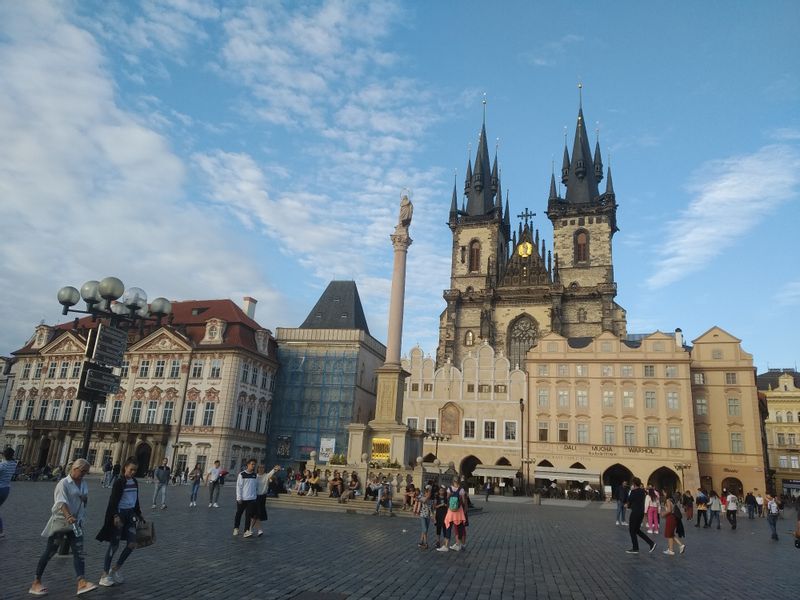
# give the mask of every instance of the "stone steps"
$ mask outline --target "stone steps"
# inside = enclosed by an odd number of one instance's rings
[[[327,512],[335,512],[368,515],[373,514],[375,510],[375,500],[365,501],[362,497],[342,503],[335,498],[331,498],[326,495],[321,495],[315,497],[281,494],[276,498],[267,498],[267,507],[295,508]],[[411,510],[403,511],[401,505],[393,510],[393,514],[403,518],[416,517]],[[381,516],[389,516],[387,509],[381,509]]]

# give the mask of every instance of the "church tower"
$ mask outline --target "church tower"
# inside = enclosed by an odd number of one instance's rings
[[[599,184],[603,177],[603,164],[598,140],[593,157],[590,149],[581,105],[579,109],[571,158],[565,143],[561,179],[566,188],[565,199],[557,193],[554,175],[551,180],[547,214],[553,226],[554,254],[563,291],[561,311],[561,334],[567,337],[595,336],[607,330],[621,337],[626,334],[626,312],[614,301],[617,292],[612,259],[612,237],[617,230],[616,213],[617,205],[609,166],[605,192],[599,193]]]

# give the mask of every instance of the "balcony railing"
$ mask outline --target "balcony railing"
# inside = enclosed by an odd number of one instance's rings
[[[102,422],[94,422],[93,430],[98,433],[135,433],[168,434],[171,430],[172,425],[123,422]],[[83,432],[85,428],[85,422],[81,420],[71,421],[34,419],[36,420],[12,420],[6,421],[6,426],[20,426],[30,430],[37,429],[55,430],[69,432]]]

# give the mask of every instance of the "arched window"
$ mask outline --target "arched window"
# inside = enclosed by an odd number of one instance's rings
[[[524,362],[526,353],[535,344],[538,334],[538,325],[535,320],[525,314],[512,323],[509,328],[508,341],[508,358],[512,368],[519,368],[524,370],[525,366]]]
[[[475,240],[470,243],[469,250],[469,272],[480,272],[480,241]]]
[[[576,232],[574,240],[574,259],[575,263],[586,263],[589,259],[589,237],[588,232],[581,230]]]
[[[466,332],[465,337],[465,346],[473,346],[474,344],[474,334],[471,330]]]
[[[780,422],[779,423],[783,422],[783,416],[781,412],[777,412],[776,415],[776,422]]]
[[[786,421],[790,423],[794,421],[794,416],[792,412],[791,411],[787,411],[786,417]]]

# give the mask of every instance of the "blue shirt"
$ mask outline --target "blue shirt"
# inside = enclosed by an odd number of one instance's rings
[[[123,492],[118,506],[118,510],[129,509],[135,508],[137,500],[137,484],[134,478],[126,479],[123,485]]]
[[[17,461],[12,460],[8,461],[4,461],[0,463],[0,488],[9,488],[11,480],[16,471]]]

